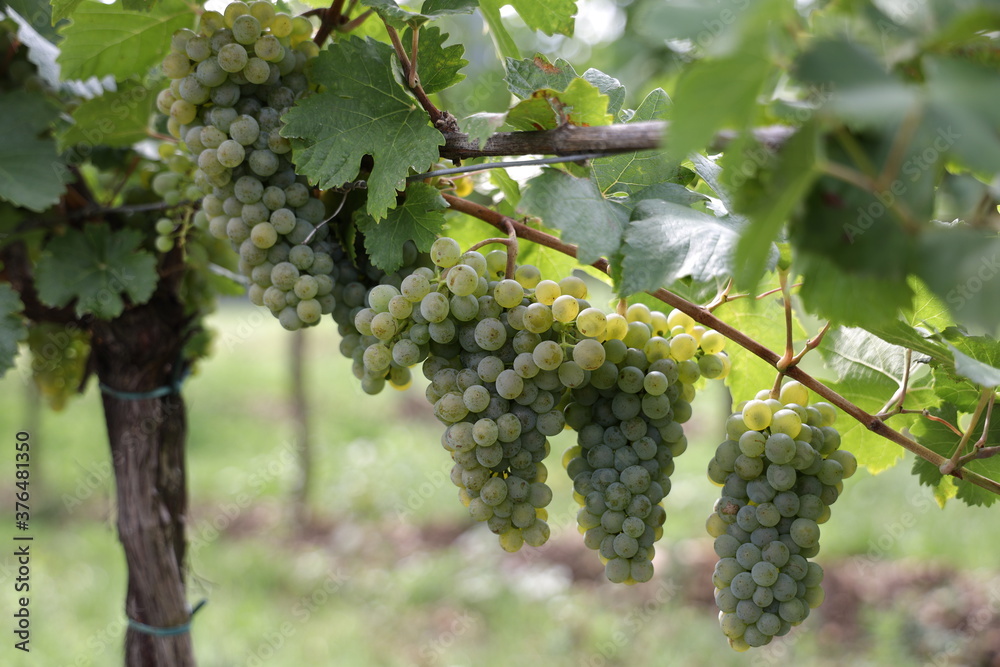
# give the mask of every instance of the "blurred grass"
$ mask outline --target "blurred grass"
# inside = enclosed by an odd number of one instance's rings
[[[558,459],[573,440],[568,432],[554,439],[550,462],[553,538],[543,553],[504,554],[484,526],[471,526],[448,478],[450,460],[439,447],[440,430],[422,396],[422,377],[413,390],[365,397],[337,350],[337,336],[330,325],[309,332],[307,378],[312,398],[316,525],[306,532],[293,528],[288,498],[297,472],[287,405],[289,339],[273,320],[242,304],[227,304],[211,321],[219,333],[215,353],[184,386],[188,404],[191,565],[190,599],[211,601],[193,623],[193,637],[201,666],[268,665],[626,665],[868,664],[916,665],[924,661],[907,638],[909,614],[902,606],[863,607],[864,633],[860,641],[844,642],[833,631],[837,606],[824,607],[787,638],[752,656],[732,653],[717,627],[709,583],[696,565],[712,559],[702,526],[717,493],[702,473],[714,449],[728,400],[718,386],[707,389],[696,401],[696,420],[686,426],[692,445],[678,464],[654,581],[640,587],[616,587],[604,581],[573,526],[574,507]],[[113,526],[113,489],[99,397],[93,388],[60,413],[44,412],[33,440],[32,652],[13,651],[10,639],[0,651],[0,665],[120,665],[125,569]],[[986,527],[985,512],[953,503],[943,512],[908,473],[909,460],[875,480],[861,472],[853,478],[823,532],[822,564],[862,573],[854,564],[906,559],[897,566],[953,568],[981,577],[996,577],[995,535]],[[0,384],[0,432],[11,434],[24,427],[29,398],[22,375],[12,371]],[[1,572],[4,610],[12,602],[10,557],[5,555]],[[10,490],[5,488],[0,498],[11,507]]]

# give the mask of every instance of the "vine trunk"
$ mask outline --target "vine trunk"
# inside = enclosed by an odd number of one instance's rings
[[[160,629],[187,624],[190,614],[185,593],[185,566],[187,501],[185,459],[186,418],[184,401],[179,393],[136,401],[104,393],[103,402],[117,488],[117,527],[127,560],[128,582],[125,609],[129,619]],[[147,305],[127,310],[117,320],[93,323],[93,360],[101,383],[120,392],[147,392],[172,383],[183,344],[184,314],[177,296],[160,291]],[[196,664],[189,632],[168,636],[156,636],[129,628],[125,638],[125,667],[192,667]]]

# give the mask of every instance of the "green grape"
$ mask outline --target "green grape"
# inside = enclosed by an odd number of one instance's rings
[[[457,241],[448,237],[443,237],[436,240],[432,245],[430,252],[431,259],[435,265],[444,268],[449,268],[455,266],[461,256],[461,249]]]
[[[524,294],[524,290],[520,284],[516,280],[504,279],[499,282],[494,290],[493,296],[497,303],[503,308],[513,308],[521,304]]]
[[[602,311],[596,308],[586,308],[577,315],[576,321],[576,325],[581,334],[588,337],[597,338],[601,336],[605,333],[607,325],[607,317]],[[536,295],[539,290],[536,286]]]
[[[579,311],[579,307],[576,299],[572,296],[564,294],[556,299],[551,306],[552,315],[554,320],[565,323],[571,322],[575,320]]]
[[[249,58],[246,50],[242,45],[235,43],[230,43],[222,47],[218,52],[217,56],[217,61],[220,67],[226,72],[233,73],[242,71],[247,65]]]
[[[585,339],[576,344],[573,349],[573,359],[583,370],[592,371],[601,367],[605,361],[606,355],[604,348],[600,343],[592,339]]]
[[[463,264],[458,264],[451,267],[447,273],[447,284],[450,291],[457,296],[464,296],[471,295],[476,289],[479,283],[479,276],[473,268]]]
[[[520,265],[515,271],[514,279],[525,289],[530,289],[535,288],[541,279],[541,274],[537,267],[530,265]]]

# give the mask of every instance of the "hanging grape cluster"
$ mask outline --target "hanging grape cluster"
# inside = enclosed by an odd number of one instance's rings
[[[701,377],[719,378],[727,376],[731,364],[723,351],[724,338],[715,331],[707,331],[679,310],[667,316],[642,304],[632,304],[623,315],[604,316],[600,311],[579,313],[577,329],[599,338],[583,338],[572,347],[574,381],[566,415],[568,424],[577,432],[577,445],[565,453],[564,464],[574,486],[574,497],[581,506],[576,519],[587,546],[598,551],[609,581],[631,583],[648,581],[653,575],[654,544],[662,535],[666,514],[661,502],[669,492],[675,457],[686,451],[687,443],[681,424],[691,418],[691,403],[695,395],[694,383]]]
[[[269,1],[232,2],[222,14],[209,10],[202,15],[200,31],[180,30],[172,36],[170,53],[161,67],[172,82],[157,98],[158,109],[169,116],[166,127],[195,157],[194,185],[202,192],[200,221],[215,238],[228,239],[240,255],[239,271],[250,280],[249,297],[254,304],[267,307],[286,329],[293,330],[318,323],[322,315],[332,313],[337,303],[333,288],[338,279],[337,258],[342,252],[322,223],[327,215],[324,204],[310,189],[305,178],[297,176],[290,160],[291,143],[280,135],[281,115],[298,99],[311,91],[303,67],[319,50],[309,38],[313,28],[307,19],[277,12]],[[169,249],[171,233],[166,222],[158,222],[158,249]]]
[[[707,522],[707,530],[715,539],[715,550],[719,558],[713,576],[722,630],[735,650],[763,646],[800,623],[823,601],[822,567],[808,560],[819,553],[820,526],[832,516],[830,508],[843,490],[842,480],[854,474],[858,465],[853,455],[840,449],[840,434],[834,427],[836,408],[822,401],[808,406],[809,390],[793,380],[782,387],[778,398],[772,398],[770,390],[763,390],[726,421],[727,440],[720,444],[708,467],[708,476],[723,492]]]

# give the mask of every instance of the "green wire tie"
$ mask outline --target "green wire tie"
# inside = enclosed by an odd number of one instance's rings
[[[188,374],[188,369],[184,369],[180,376],[172,380],[171,383],[146,392],[127,392],[117,390],[102,382],[99,382],[99,387],[102,393],[121,400],[146,400],[160,398],[173,394],[180,394],[182,385]]]
[[[207,604],[207,599],[202,599],[191,610],[188,622],[178,626],[164,628],[151,626],[128,618],[128,628],[135,631],[155,636],[161,637],[174,636],[190,632],[191,621],[196,613]]]

